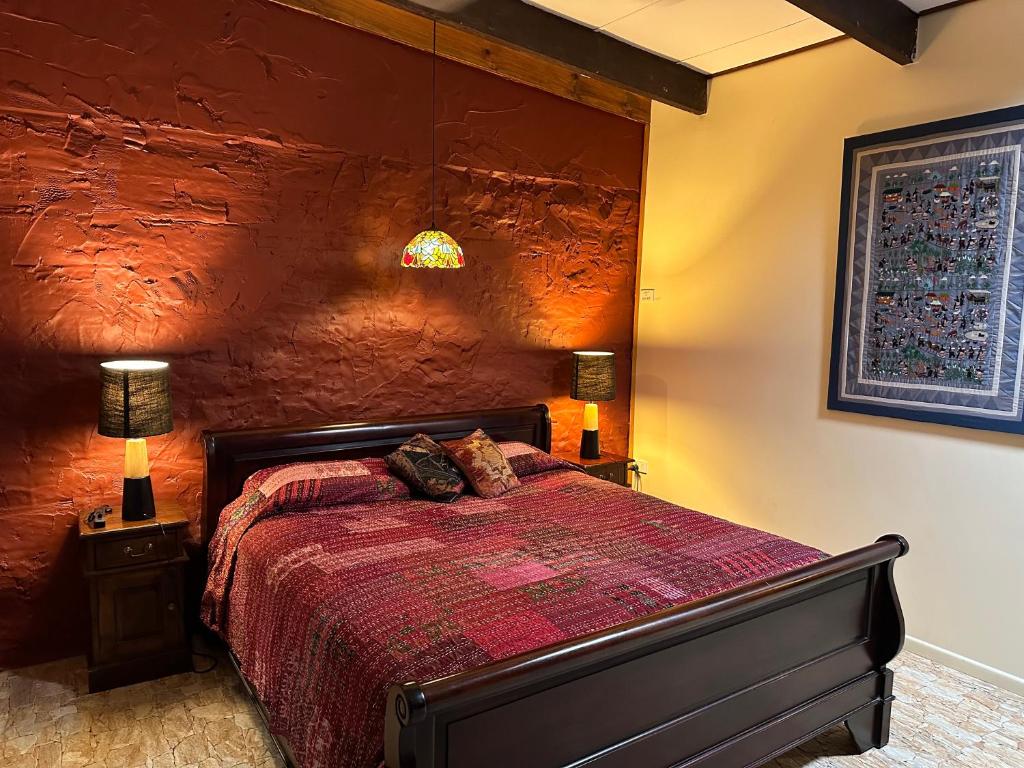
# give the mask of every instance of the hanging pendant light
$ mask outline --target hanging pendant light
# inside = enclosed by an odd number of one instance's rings
[[[458,269],[465,265],[463,250],[451,236],[436,227],[436,55],[437,25],[434,21],[433,30],[431,105],[431,224],[429,229],[420,232],[408,243],[403,252],[401,266],[409,268],[427,268]]]

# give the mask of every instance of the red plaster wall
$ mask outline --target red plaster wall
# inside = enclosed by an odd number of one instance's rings
[[[117,499],[123,443],[96,436],[98,361],[121,355],[157,356],[172,362],[176,431],[149,441],[157,496],[175,497],[197,514],[202,472],[198,432],[204,428],[273,425],[546,402],[554,409],[556,446],[574,446],[581,407],[567,398],[569,349],[601,347],[618,353],[619,399],[602,408],[604,445],[618,452],[626,447],[642,145],[642,126],[459,65],[439,62],[439,223],[464,245],[469,267],[453,274],[399,269],[400,248],[429,220],[429,56],[310,16],[255,0],[86,0],[55,2],[0,0],[0,512],[0,667],[81,652],[85,625],[75,534],[76,510]]]

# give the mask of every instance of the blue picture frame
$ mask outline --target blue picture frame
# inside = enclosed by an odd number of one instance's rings
[[[1024,435],[1024,195],[1020,194],[1024,176],[1024,109],[1024,105],[846,139],[845,143],[828,402],[828,409]]]

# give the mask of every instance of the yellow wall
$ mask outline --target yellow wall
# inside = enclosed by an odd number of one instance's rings
[[[1024,687],[1024,475],[1024,438],[832,412],[825,408],[836,259],[843,142],[844,137],[1024,103],[1024,1],[980,0],[922,19],[919,62],[903,69],[852,40],[843,41],[713,80],[710,113],[700,118],[656,104],[652,118],[641,286],[656,289],[657,300],[640,304],[634,455],[650,462],[644,489],[669,500],[837,552],[864,544],[889,531],[907,535],[913,551],[896,566],[910,636],[938,647],[910,646],[1014,688]]]

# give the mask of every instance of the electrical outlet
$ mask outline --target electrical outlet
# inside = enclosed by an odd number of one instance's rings
[[[640,459],[634,459],[637,469],[640,474],[648,474],[648,461]]]

